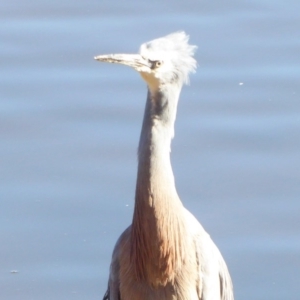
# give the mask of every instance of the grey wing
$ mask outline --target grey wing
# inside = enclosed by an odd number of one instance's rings
[[[128,242],[130,235],[130,231],[131,227],[129,226],[121,235],[118,240],[114,248],[110,267],[110,271],[108,284],[108,288],[103,298],[103,300],[121,300],[120,287],[120,257],[123,253],[124,256],[124,245],[128,244]]]
[[[231,278],[226,264],[223,258],[220,253],[219,266],[219,272],[220,286],[221,300],[234,300],[233,287]]]
[[[225,262],[220,252],[217,247],[206,232],[201,225],[192,214],[186,211],[187,215],[188,224],[190,232],[194,237],[194,245],[196,252],[196,256],[198,268],[198,274],[197,289],[199,300],[215,299],[218,300],[234,300],[233,290],[231,278]]]
[[[119,257],[118,259],[119,253],[119,241],[118,241],[115,246],[112,257],[112,261],[111,261],[109,278],[107,291],[106,292],[103,298],[103,300],[121,300],[119,286]]]
[[[209,235],[205,234],[207,236],[197,236],[198,241],[196,241],[198,266],[199,266],[199,277],[197,289],[198,290],[199,300],[215,299],[218,300],[234,300],[232,283],[230,275],[228,269],[224,260],[221,254],[216,246],[210,238]]]
[[[110,300],[109,290],[109,286],[103,298],[103,300]]]
[[[118,242],[113,253],[112,261],[110,267],[110,272],[109,276],[108,287],[106,292],[103,298],[103,300],[121,300],[119,286],[119,263],[118,261],[116,252],[119,250],[117,248]]]
[[[108,286],[108,288],[105,294],[104,295],[103,300],[121,300],[119,289],[120,288],[115,288],[114,286],[109,283]],[[111,290],[113,290],[113,295],[115,296],[111,296]]]

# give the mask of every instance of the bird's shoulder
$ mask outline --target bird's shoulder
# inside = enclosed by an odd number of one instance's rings
[[[128,226],[123,232],[118,239],[115,245],[112,256],[110,267],[110,272],[109,277],[108,288],[104,296],[103,300],[120,300],[120,292],[119,288],[120,278],[120,257],[128,258],[129,256],[129,251],[130,247],[129,246],[130,240],[131,226]],[[129,260],[127,258],[127,264],[129,264]],[[123,254],[126,253],[126,255]]]
[[[113,275],[114,274],[118,274],[120,269],[120,257],[128,257],[130,249],[131,226],[128,226],[119,237],[114,247],[112,257],[110,272],[112,277]]]
[[[210,299],[210,293],[214,290],[219,290],[218,294],[213,297],[214,299],[229,300],[234,300],[233,294],[232,283],[230,275],[226,264],[218,248],[213,241],[210,236],[194,216],[194,215],[187,210],[185,210],[186,222],[188,230],[192,237],[198,262],[199,282],[200,299]]]
[[[210,238],[209,234],[208,234],[200,223],[196,218],[190,211],[185,208],[184,207],[184,211],[185,223],[188,231],[191,236],[204,239]]]

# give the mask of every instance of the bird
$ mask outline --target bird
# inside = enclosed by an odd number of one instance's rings
[[[138,162],[135,195],[135,202],[132,223],[121,235],[117,241],[113,251],[110,267],[108,287],[103,299],[108,300],[234,300],[232,281],[226,264],[220,252],[208,234],[197,220],[183,205],[176,190],[175,181],[170,159],[171,143],[174,136],[174,127],[179,97],[183,85],[189,83],[189,75],[196,71],[197,63],[194,56],[197,47],[189,44],[189,36],[183,31],[178,31],[142,44],[138,54],[117,54],[101,55],[93,57],[98,61],[126,65],[136,70],[147,84],[147,96],[138,149]]]

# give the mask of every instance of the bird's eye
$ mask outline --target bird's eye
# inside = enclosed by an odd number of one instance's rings
[[[151,69],[153,70],[161,66],[162,65],[162,61],[150,61],[151,63]]]
[[[155,61],[154,64],[155,68],[160,67],[162,64],[162,62],[160,61]]]

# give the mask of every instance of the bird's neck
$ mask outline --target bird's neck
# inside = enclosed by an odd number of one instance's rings
[[[181,262],[180,259],[183,255],[183,248],[180,244],[183,239],[184,232],[183,222],[181,222],[182,204],[177,194],[170,159],[170,149],[171,143],[174,133],[174,126],[176,115],[178,99],[180,94],[181,86],[178,86],[176,89],[165,86],[158,91],[148,91],[148,95],[139,145],[138,159],[138,171],[135,200],[135,207],[132,228],[132,262],[136,269],[137,279],[141,279],[149,281],[153,285],[166,284],[172,277]]]
[[[154,91],[155,92],[148,91],[147,99],[144,116],[138,151],[138,173],[137,180],[136,201],[144,203],[152,206],[152,200],[149,199],[149,191],[154,192],[159,190],[162,194],[170,196],[176,194],[174,178],[170,160],[171,142],[174,135],[174,125],[176,117],[177,107],[180,90],[180,88],[171,90],[164,86],[164,90]],[[161,201],[155,204],[163,203]]]

